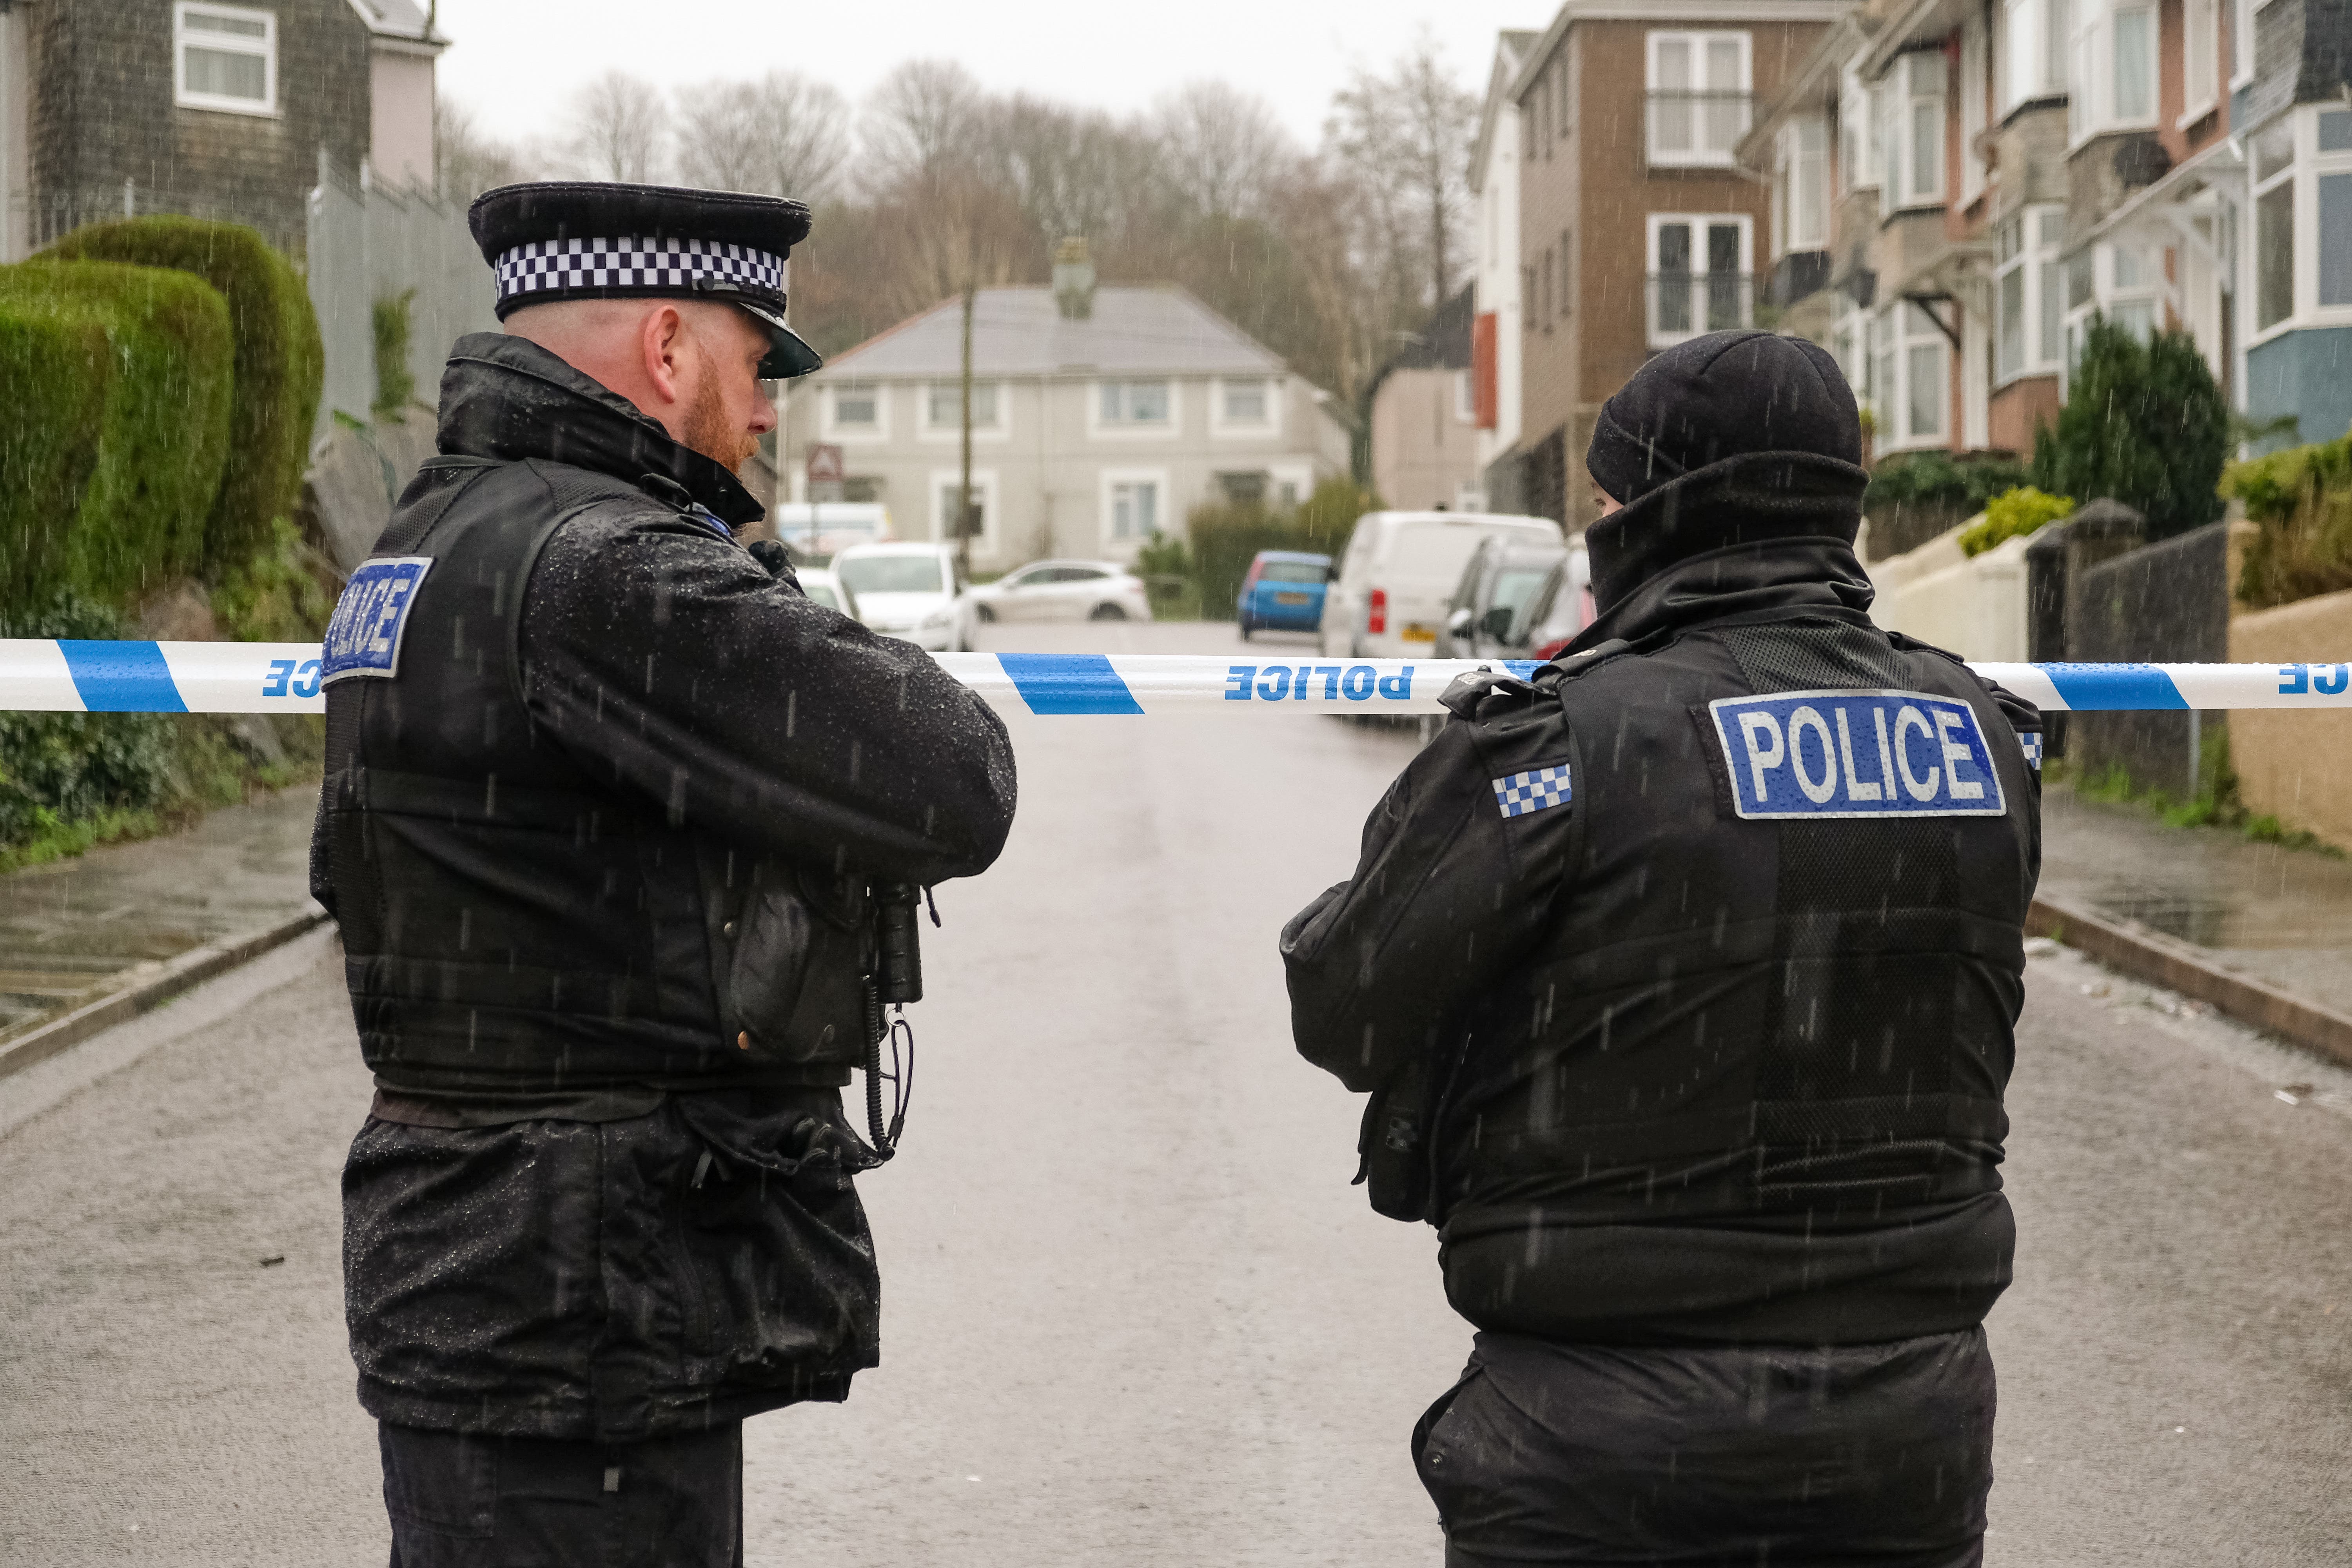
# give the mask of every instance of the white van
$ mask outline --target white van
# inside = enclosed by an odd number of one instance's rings
[[[795,563],[823,562],[852,547],[894,540],[888,508],[877,503],[779,503],[769,509],[769,519],[777,539],[786,546]]]
[[[1487,538],[1559,547],[1563,542],[1559,526],[1544,518],[1449,511],[1386,511],[1365,514],[1357,523],[1326,597],[1320,626],[1321,654],[1327,658],[1436,658],[1450,604],[1473,552]]]

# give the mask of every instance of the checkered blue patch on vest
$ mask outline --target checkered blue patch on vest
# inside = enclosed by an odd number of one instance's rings
[[[2032,770],[2038,773],[2042,769],[2043,752],[2043,735],[2039,732],[2024,732],[2020,737],[2026,762]]]
[[[1490,780],[1503,816],[1510,818],[1571,803],[1572,796],[1570,764],[1560,763]]]

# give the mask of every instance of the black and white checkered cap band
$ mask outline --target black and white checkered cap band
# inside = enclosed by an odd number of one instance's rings
[[[499,303],[532,293],[622,288],[635,289],[676,288],[690,291],[698,284],[721,282],[781,297],[784,289],[783,259],[777,255],[744,246],[686,239],[625,237],[565,239],[531,242],[504,251],[495,262]]]

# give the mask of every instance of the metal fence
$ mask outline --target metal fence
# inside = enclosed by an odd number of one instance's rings
[[[464,332],[496,330],[491,274],[467,230],[464,205],[418,189],[392,187],[337,167],[321,150],[317,184],[310,195],[307,229],[308,287],[326,348],[326,374],[317,429],[325,433],[337,414],[365,420],[377,396],[373,313],[376,300],[408,297],[410,331],[406,362],[419,402],[432,405],[451,345]]]

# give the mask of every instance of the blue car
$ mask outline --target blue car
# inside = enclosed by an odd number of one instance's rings
[[[1246,640],[1260,629],[1313,632],[1319,628],[1325,597],[1332,570],[1331,557],[1323,554],[1268,550],[1259,552],[1251,563],[1236,602],[1241,637]]]

